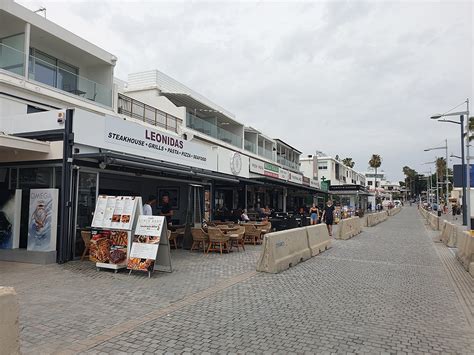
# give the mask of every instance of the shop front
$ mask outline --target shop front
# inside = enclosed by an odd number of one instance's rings
[[[329,185],[329,191],[336,205],[341,208],[341,213],[344,213],[348,216],[352,216],[357,213],[361,214],[367,211],[369,194],[365,187],[361,185],[351,185]]]

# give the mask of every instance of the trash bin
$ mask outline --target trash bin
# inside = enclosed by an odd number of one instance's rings
[[[441,217],[442,216],[442,212],[443,211],[439,210],[437,212],[438,217]]]

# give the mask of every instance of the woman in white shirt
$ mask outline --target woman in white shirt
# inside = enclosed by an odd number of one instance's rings
[[[247,214],[247,210],[245,209],[244,209],[240,217],[241,221],[247,222],[250,221],[250,220]]]

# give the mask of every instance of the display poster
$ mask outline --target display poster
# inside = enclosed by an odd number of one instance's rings
[[[165,223],[165,217],[161,216],[148,216],[142,215],[138,217],[137,227],[136,227],[127,268],[131,270],[152,271],[154,268],[154,264],[157,258],[158,251],[160,240],[163,230],[163,226]]]
[[[116,202],[117,202],[117,198],[114,196],[107,196],[106,206],[104,216],[102,227],[106,228],[110,228],[112,224],[112,219],[114,214]]]
[[[121,218],[123,209],[125,202],[124,197],[119,195],[116,199],[115,208],[112,216],[111,227],[114,228],[121,228]]]
[[[27,250],[32,251],[56,251],[57,228],[58,206],[58,189],[31,189],[30,193],[29,214]]]
[[[0,249],[14,249],[19,247],[19,236],[21,213],[21,200],[22,190],[19,189],[15,190],[10,190],[0,191]]]
[[[94,262],[115,264],[119,265],[125,263],[127,258],[127,249],[130,232],[122,230],[93,230],[90,245],[90,255],[89,259]]]
[[[94,227],[100,227],[104,226],[104,221],[107,202],[107,196],[101,195],[97,197],[97,201],[96,206],[94,213],[93,220],[91,226]]]

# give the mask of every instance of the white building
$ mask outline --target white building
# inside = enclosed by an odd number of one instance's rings
[[[0,152],[0,192],[21,190],[23,203],[28,203],[32,188],[58,189],[60,193],[57,248],[49,252],[37,253],[26,250],[27,236],[22,228],[20,234],[20,247],[16,250],[0,250],[0,259],[48,262],[53,261],[65,262],[81,255],[84,246],[80,231],[90,226],[98,194],[140,196],[169,194],[173,199],[174,224],[190,223],[213,217],[218,206],[226,204],[228,209],[248,208],[266,205],[278,210],[292,209],[311,202],[320,191],[314,181],[300,172],[299,161],[301,152],[281,140],[272,138],[239,122],[233,114],[182,84],[156,70],[131,74],[126,82],[114,78],[115,56],[10,0],[0,0]],[[28,208],[23,206],[24,213],[19,220],[22,225],[28,224]]]

